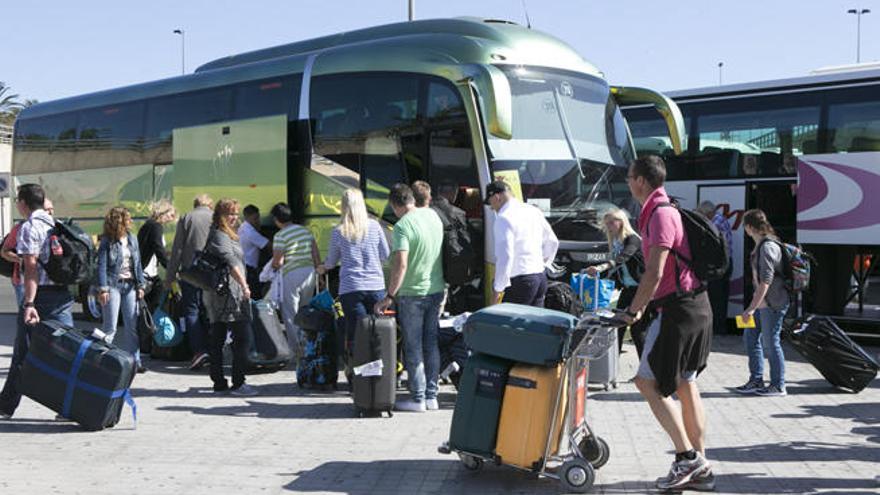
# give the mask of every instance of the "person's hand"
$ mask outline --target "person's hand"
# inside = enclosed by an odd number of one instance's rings
[[[387,296],[375,304],[374,308],[374,312],[378,315],[384,314],[389,307],[394,303],[393,299]]]
[[[741,317],[744,323],[746,323],[750,322],[753,317],[755,310],[754,308],[749,307],[742,313]]]
[[[251,292],[249,287],[246,284],[243,288],[243,298],[245,301],[250,300],[251,296]]]
[[[640,320],[644,315],[644,311],[638,311],[634,312],[628,308],[624,312],[619,315],[618,318],[623,321],[627,322],[628,325],[631,325]]]
[[[105,291],[98,294],[98,300],[101,306],[105,306],[109,303],[110,297],[110,293]]]
[[[322,276],[326,274],[327,272],[327,270],[325,266],[323,265],[318,265],[316,268],[317,273]]]
[[[503,298],[504,292],[501,292],[493,291],[493,295],[491,301],[490,300],[490,305],[499,304],[501,303]]]
[[[144,289],[138,289],[137,292],[137,298],[140,299],[144,299],[144,294],[145,296]]]
[[[586,274],[590,277],[595,277],[598,273],[602,272],[600,271],[599,266],[593,265],[595,266],[591,266],[586,269]]]
[[[26,307],[23,312],[23,316],[24,322],[28,325],[35,325],[40,322],[40,318],[38,313],[35,307]]]

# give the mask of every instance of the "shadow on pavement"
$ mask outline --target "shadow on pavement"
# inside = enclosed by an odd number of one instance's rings
[[[867,436],[867,440],[874,443],[880,443],[880,402],[868,402],[864,403],[833,405],[805,405],[799,406],[804,412],[793,414],[776,414],[772,417],[787,419],[797,419],[818,416],[822,416],[850,420],[856,423],[870,426],[853,428],[850,432]],[[880,452],[876,452],[874,462],[880,462]]]
[[[450,456],[448,460],[388,460],[365,462],[327,462],[311,470],[293,473],[297,478],[282,488],[296,493],[325,492],[342,493],[350,495],[370,495],[380,493],[403,493],[448,494],[452,493],[531,494],[560,494],[560,485],[556,480],[538,479],[534,476],[502,467],[486,466],[479,472],[470,472],[464,469],[456,457]]]
[[[267,419],[313,419],[317,420],[336,419],[352,419],[356,417],[353,405],[349,402],[318,403],[308,404],[283,404],[267,402],[252,398],[247,400],[245,405],[230,405],[210,407],[190,406],[170,406],[158,407],[157,410],[168,411],[189,412],[200,415],[243,417],[257,417]]]
[[[0,420],[0,433],[23,433],[46,434],[55,434],[77,432],[86,432],[76,424],[71,422],[58,422],[51,420],[13,419]]]
[[[820,442],[806,442],[798,441],[773,444],[762,444],[747,446],[713,448],[709,450],[709,455],[713,460],[742,463],[802,462],[832,462],[847,461],[878,462],[878,448],[855,444],[836,444]]]

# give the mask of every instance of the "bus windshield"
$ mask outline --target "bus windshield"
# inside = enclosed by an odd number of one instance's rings
[[[517,172],[524,200],[542,208],[549,217],[567,218],[576,211],[605,209],[612,204],[627,207],[631,196],[625,183],[626,167],[634,155],[632,143],[624,120],[604,81],[588,75],[548,68],[499,66],[509,80],[512,96],[513,139],[506,140],[488,136],[493,172]]]

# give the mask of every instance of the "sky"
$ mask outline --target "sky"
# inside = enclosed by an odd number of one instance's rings
[[[184,29],[187,73],[206,62],[227,55],[350,30],[407,20],[407,0],[152,0],[145,2],[86,0],[78,2],[45,0],[26,2],[5,1],[0,6],[3,53],[0,57],[0,79],[22,97],[44,101],[178,75],[181,69],[181,39],[173,30]],[[601,69],[611,84],[643,86],[663,91],[718,85],[718,62],[723,62],[722,76],[724,84],[803,76],[820,67],[855,63],[857,16],[845,13],[849,8],[869,8],[873,13],[862,16],[861,61],[880,61],[880,0],[743,0],[722,2],[706,0],[525,0],[533,28],[552,34],[574,47],[583,57]],[[416,19],[467,16],[506,19],[525,24],[523,0],[416,0]]]

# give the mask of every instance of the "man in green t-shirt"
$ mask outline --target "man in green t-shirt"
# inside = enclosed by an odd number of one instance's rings
[[[377,303],[375,309],[377,313],[382,313],[396,300],[397,304],[398,320],[404,336],[405,350],[405,362],[409,380],[410,400],[397,402],[396,409],[406,411],[420,412],[439,409],[437,398],[440,360],[438,345],[439,311],[443,298],[444,284],[441,256],[443,237],[443,225],[435,211],[429,208],[416,208],[412,189],[404,184],[395,184],[389,194],[389,203],[399,220],[394,227],[392,239],[392,270],[386,298]]]

